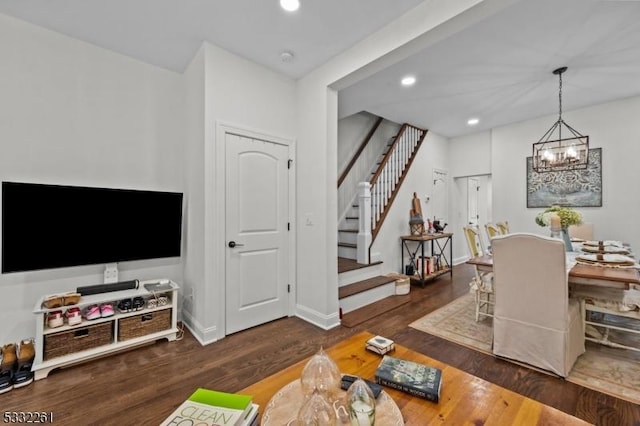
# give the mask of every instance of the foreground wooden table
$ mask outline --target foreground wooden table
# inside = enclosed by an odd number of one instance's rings
[[[500,425],[584,425],[588,423],[551,407],[513,392],[418,353],[400,345],[396,345],[396,350],[391,355],[441,368],[443,380],[440,403],[435,404],[386,387],[385,391],[393,398],[400,409],[406,425],[447,424],[455,425],[474,424]],[[373,380],[375,371],[380,361],[381,357],[364,349],[365,343],[373,334],[362,332],[326,350],[339,367],[342,373],[356,375]],[[306,359],[238,392],[252,395],[255,403],[259,404],[261,414],[273,395],[284,386],[300,377]]]

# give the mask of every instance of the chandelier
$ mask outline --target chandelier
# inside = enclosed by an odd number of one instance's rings
[[[538,142],[533,144],[533,153],[532,162],[533,170],[539,173],[546,172],[586,169],[588,165],[589,137],[581,134],[562,120],[562,75],[567,69],[567,67],[562,67],[553,71],[554,74],[559,76],[559,118]],[[563,139],[563,127],[565,130],[565,136]]]

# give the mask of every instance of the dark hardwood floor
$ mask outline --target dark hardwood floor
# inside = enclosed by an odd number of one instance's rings
[[[352,328],[338,327],[327,332],[296,318],[286,318],[228,336],[220,341],[203,347],[187,332],[182,340],[171,343],[164,341],[50,373],[48,378],[19,389],[0,395],[1,412],[24,411],[52,412],[56,425],[157,425],[197,387],[202,387],[235,392],[316,352],[320,346],[328,347],[350,335],[365,330],[392,338],[401,344],[487,380],[598,425],[640,425],[640,406],[486,355],[409,328],[408,324],[429,312],[448,303],[468,291],[468,283],[473,271],[466,265],[455,266],[452,280],[446,275],[422,288],[412,286],[410,302],[377,318],[369,320]]]

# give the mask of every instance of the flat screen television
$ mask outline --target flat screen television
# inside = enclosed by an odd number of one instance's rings
[[[181,256],[182,210],[183,193],[172,192],[56,185],[14,182],[2,182],[2,273],[9,273],[94,264],[105,264],[126,261],[174,257]]]

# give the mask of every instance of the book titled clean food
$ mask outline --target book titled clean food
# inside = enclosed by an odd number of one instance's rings
[[[161,426],[236,426],[241,426],[252,413],[252,397],[248,395],[235,394],[199,388],[168,417],[164,421]]]
[[[438,402],[440,397],[442,375],[442,371],[438,368],[386,355],[385,355],[377,368],[375,376],[376,382],[384,386],[387,386],[433,402]]]

